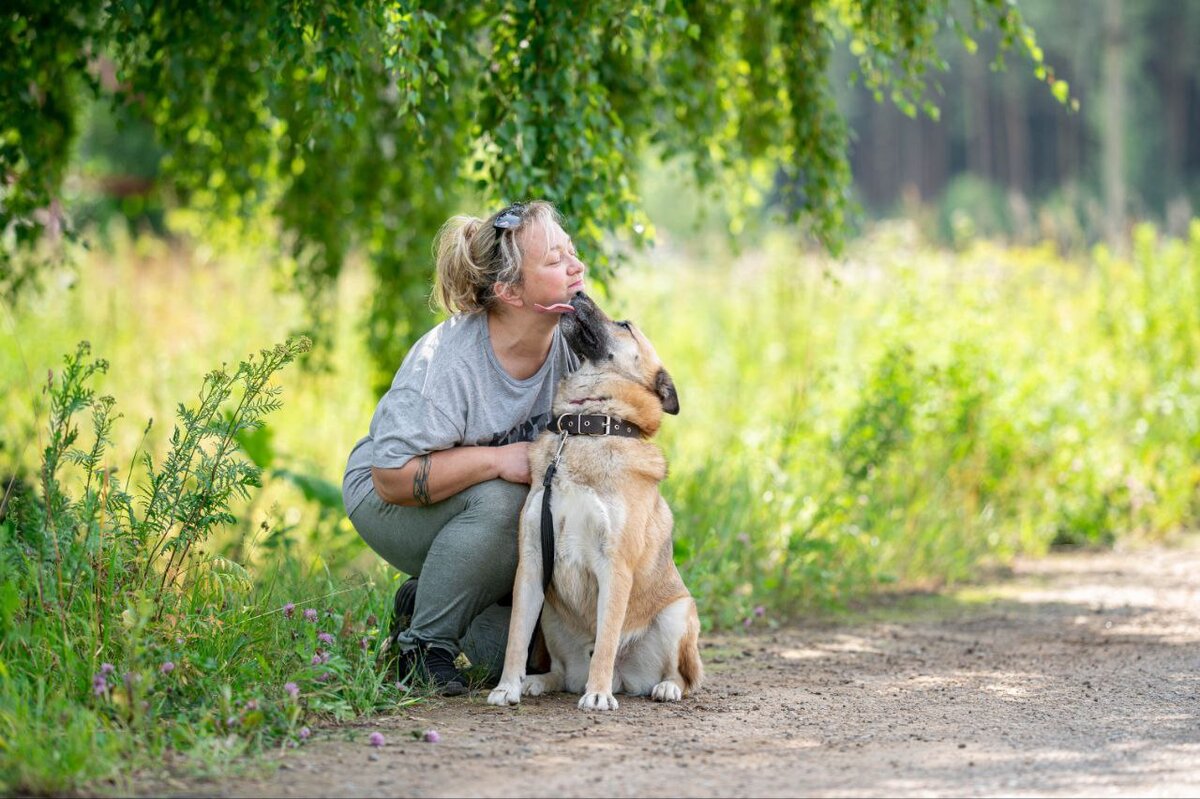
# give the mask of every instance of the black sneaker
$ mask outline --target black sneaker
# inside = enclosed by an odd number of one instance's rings
[[[467,680],[454,665],[455,657],[452,653],[445,649],[430,646],[424,647],[415,673],[442,696],[458,696],[467,692]]]
[[[394,597],[392,614],[389,626],[389,640],[394,642],[398,634],[410,627],[415,608],[415,603],[418,581],[417,577],[412,577],[403,583],[398,589]]]
[[[403,680],[414,664],[413,658],[402,658],[396,648],[396,636],[410,627],[415,607],[415,599],[418,579],[414,577],[407,580],[400,586],[394,596],[392,612],[388,625],[386,637],[379,643],[377,654],[377,664],[386,670],[395,670],[397,678]]]

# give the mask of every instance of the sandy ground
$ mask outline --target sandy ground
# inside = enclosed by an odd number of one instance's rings
[[[675,705],[660,705],[641,698],[621,698],[620,710],[607,714],[579,712],[570,694],[530,699],[514,710],[489,707],[483,691],[466,698],[438,700],[385,717],[321,731],[306,747],[272,757],[264,775],[159,784],[147,792],[228,796],[967,796],[1200,796],[1200,543],[1194,539],[1178,547],[1098,554],[1061,554],[1017,563],[1010,578],[948,597],[911,596],[870,608],[850,621],[813,623],[710,638],[703,643],[708,679],[699,693]],[[411,733],[437,729],[441,742],[425,744]],[[387,744],[374,750],[366,739],[377,730]]]

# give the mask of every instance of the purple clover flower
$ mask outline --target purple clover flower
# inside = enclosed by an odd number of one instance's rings
[[[285,618],[289,619],[293,618],[295,609],[295,604],[292,602],[287,602],[283,607],[283,613]]]
[[[294,682],[287,682],[284,686],[284,690],[293,699],[297,699],[300,691],[298,685]]]
[[[765,606],[759,605],[754,608],[754,615],[757,617],[761,617],[765,616],[766,611]]]
[[[441,739],[440,734],[435,730],[430,730],[424,731],[423,740],[428,743],[439,743]]]
[[[105,676],[111,674],[115,671],[115,667],[110,663],[105,662],[101,664],[100,670],[100,674]]]
[[[367,651],[369,647],[369,639],[366,637],[361,637],[359,644],[361,650]]]
[[[372,732],[369,737],[369,744],[373,747],[382,747],[385,743],[385,739],[381,732]]]
[[[103,673],[98,673],[93,678],[92,688],[94,696],[102,696],[108,691],[108,685],[106,679]]]
[[[301,740],[305,740],[310,737],[311,733],[310,729],[306,726],[298,730],[298,735]]]
[[[324,661],[322,661],[320,653],[317,653],[312,656],[311,661],[310,660],[311,665],[319,665]]]
[[[333,675],[327,671],[314,678],[319,682],[327,682]]]
[[[310,608],[304,610],[304,617],[307,622],[313,623],[317,622],[318,618],[318,613],[314,608]]]
[[[169,674],[175,670],[175,664],[171,661],[165,661],[160,667],[161,673],[165,675]]]
[[[334,639],[333,635],[327,632],[322,632],[318,633],[318,640],[326,644],[332,645],[334,643]]]

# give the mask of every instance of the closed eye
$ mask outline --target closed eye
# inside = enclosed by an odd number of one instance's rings
[[[615,323],[621,327],[630,332],[632,332],[630,323],[627,321],[619,321]]]

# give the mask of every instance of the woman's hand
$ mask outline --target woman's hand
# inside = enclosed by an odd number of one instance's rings
[[[529,457],[530,442],[519,442],[494,448],[497,460],[498,477],[507,481],[515,483],[530,484],[531,480]]]

